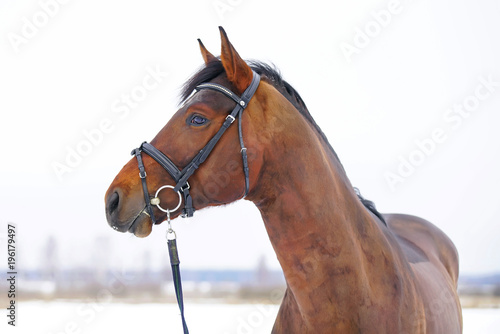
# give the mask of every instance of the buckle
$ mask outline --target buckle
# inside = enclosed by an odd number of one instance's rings
[[[141,179],[143,179],[147,177],[147,173],[145,171],[143,172],[139,172],[139,175]]]
[[[226,121],[229,117],[231,121],[232,124],[235,120],[235,117],[231,115],[229,115],[226,117]]]
[[[183,186],[181,188],[182,191],[187,190],[191,189],[190,188],[189,182],[186,181],[186,184]]]

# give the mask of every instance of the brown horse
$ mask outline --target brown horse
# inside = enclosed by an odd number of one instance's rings
[[[380,214],[354,190],[337,156],[296,91],[273,69],[261,63],[247,64],[238,54],[221,28],[222,50],[220,58],[214,56],[199,42],[206,66],[184,85],[183,105],[151,142],[180,169],[186,166],[200,150],[217,132],[237,103],[220,92],[209,89],[195,90],[202,83],[218,84],[241,95],[252,82],[253,71],[261,75],[262,79],[241,118],[238,126],[229,127],[206,160],[189,179],[192,202],[195,209],[226,204],[242,198],[253,202],[260,211],[287,283],[287,288],[272,333],[462,333],[461,307],[456,292],[458,272],[457,251],[448,237],[434,225],[418,217],[399,214]],[[108,224],[117,230],[133,232],[137,237],[146,237],[152,230],[152,220],[148,213],[135,157],[122,168],[105,195]],[[175,185],[177,181],[149,155],[143,155],[143,163],[148,176],[147,188],[157,189],[164,185]],[[159,196],[163,207],[175,207],[180,198],[174,191],[166,189]],[[241,133],[248,148],[248,193],[245,198],[246,181],[239,140]],[[157,221],[166,220],[166,214],[153,204],[152,212]],[[171,213],[172,219],[180,215],[180,209]],[[147,198],[154,195],[145,190]]]

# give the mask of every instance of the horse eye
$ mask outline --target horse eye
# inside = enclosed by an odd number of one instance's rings
[[[207,119],[201,116],[197,115],[196,115],[192,117],[190,121],[191,125],[198,126],[204,125],[207,121]]]

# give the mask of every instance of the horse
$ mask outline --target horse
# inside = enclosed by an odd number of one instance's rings
[[[105,203],[107,221],[116,231],[133,233],[136,237],[146,237],[152,232],[152,225],[181,216],[191,216],[195,210],[228,204],[243,198],[254,203],[260,212],[268,235],[286,280],[286,290],[271,333],[462,333],[461,308],[457,293],[458,267],[458,253],[451,240],[433,224],[421,218],[403,214],[380,214],[371,201],[364,199],[351,184],[338,157],[296,90],[284,80],[278,70],[261,62],[246,62],[240,57],[221,26],[221,56],[216,58],[198,39],[204,65],[183,87],[180,108],[149,144],[144,144],[133,152],[135,156],[123,167],[106,192]],[[214,188],[213,176],[224,170],[224,181]],[[252,87],[250,99],[243,100]],[[238,126],[230,126],[237,117]],[[154,196],[148,189],[158,189]]]

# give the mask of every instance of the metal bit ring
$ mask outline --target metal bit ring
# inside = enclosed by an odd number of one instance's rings
[[[179,202],[177,206],[173,209],[165,209],[160,206],[160,201],[158,197],[159,192],[163,189],[166,188],[174,189],[174,186],[168,185],[164,185],[157,190],[153,199],[151,199],[151,203],[152,205],[156,205],[160,210],[167,213],[176,211],[181,206],[182,200],[182,196],[180,192],[181,191],[177,191],[179,198]]]

